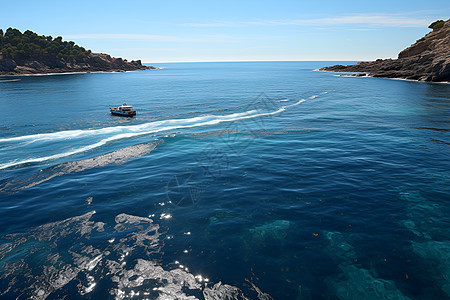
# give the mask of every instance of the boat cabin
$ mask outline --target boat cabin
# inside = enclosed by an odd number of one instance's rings
[[[122,111],[130,111],[132,110],[132,106],[130,106],[125,103],[122,104],[124,105],[119,106],[118,109]]]

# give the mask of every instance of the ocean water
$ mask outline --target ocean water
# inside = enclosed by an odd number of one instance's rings
[[[0,77],[0,298],[73,299],[245,299],[450,299],[450,85],[364,77],[352,78],[314,70],[334,62],[232,62],[226,63],[188,63],[154,64],[164,69],[121,73],[99,73],[38,76]],[[138,110],[135,118],[110,116],[109,107],[126,102]]]

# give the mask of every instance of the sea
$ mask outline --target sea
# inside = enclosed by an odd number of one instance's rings
[[[209,62],[205,63],[167,63],[151,64],[162,69],[117,73],[53,74],[48,75],[0,77],[0,299],[450,299],[450,84],[376,78],[343,76],[335,73],[316,71],[321,67],[352,62]],[[125,103],[134,107],[138,114],[131,118],[110,115],[109,108]]]

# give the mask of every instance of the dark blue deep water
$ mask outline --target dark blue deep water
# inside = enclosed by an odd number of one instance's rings
[[[101,73],[40,76],[0,77],[0,298],[97,299],[219,299],[223,298],[298,299],[450,299],[450,85],[361,77],[342,77],[314,70],[334,62],[240,62],[236,63],[187,63],[159,64],[164,69],[121,73]],[[108,109],[125,101],[135,107],[137,114],[133,119],[111,116]]]

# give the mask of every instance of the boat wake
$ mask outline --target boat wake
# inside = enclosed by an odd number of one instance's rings
[[[14,82],[22,80],[20,79],[7,79],[5,80],[0,80],[0,83],[7,82]]]
[[[4,138],[0,138],[0,153],[8,149],[12,146],[15,148],[17,153],[21,153],[18,149],[23,149],[22,153],[28,153],[35,151],[45,152],[41,150],[47,147],[51,147],[59,142],[64,142],[66,149],[69,142],[72,147],[70,150],[39,157],[18,158],[14,159],[9,158],[9,161],[0,163],[0,170],[23,166],[26,165],[59,159],[92,150],[98,148],[115,141],[152,134],[171,133],[175,130],[179,130],[192,128],[213,126],[221,123],[241,121],[242,120],[266,117],[279,114],[288,109],[298,105],[306,101],[306,99],[301,99],[294,103],[276,107],[271,107],[271,109],[258,107],[253,108],[249,107],[246,111],[237,113],[222,115],[215,115],[209,114],[191,118],[160,120],[137,125],[121,126],[116,126],[97,129],[77,130],[70,130],[48,133],[43,133],[13,137]],[[309,99],[315,99],[317,95],[309,97]],[[86,141],[91,142],[85,146]]]
[[[120,165],[134,158],[140,157],[149,153],[155,149],[160,144],[164,142],[161,138],[153,142],[134,145],[127,147],[102,155],[82,160],[67,162],[43,169],[29,176],[24,176],[11,179],[0,184],[0,192],[9,193],[15,193],[23,189],[30,188],[47,181],[55,177],[73,173],[76,173],[90,169],[110,165]]]

